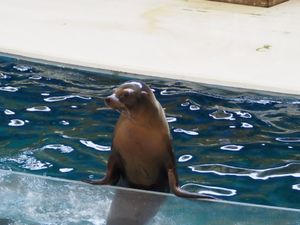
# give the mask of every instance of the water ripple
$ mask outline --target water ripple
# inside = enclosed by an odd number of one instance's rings
[[[74,170],[73,168],[60,168],[59,171],[63,173],[65,173],[70,172]]]
[[[293,101],[292,104],[296,105],[300,104],[300,101]]]
[[[34,76],[30,76],[29,79],[35,80],[39,80],[42,79],[42,76],[38,75],[32,75]]]
[[[48,112],[52,110],[48,107],[46,106],[37,106],[35,107],[27,108],[26,111],[33,112]]]
[[[21,168],[32,170],[40,170],[49,168],[53,166],[51,163],[47,162],[42,162],[34,157],[32,152],[25,152],[16,158],[11,158],[7,159],[7,161],[14,162],[20,165]]]
[[[204,173],[211,173],[223,176],[244,176],[259,180],[266,180],[271,178],[284,177],[292,176],[293,177],[300,177],[300,163],[290,163],[285,165],[277,167],[264,169],[249,169],[245,168],[237,167],[221,164],[204,164],[200,165],[190,166],[189,167],[193,172]]]
[[[200,134],[198,132],[185,130],[181,128],[177,128],[173,130],[175,133],[184,133],[188,135],[195,136]]]
[[[242,118],[252,118],[252,115],[250,113],[246,112],[237,111],[236,114]]]
[[[292,186],[292,189],[297,190],[299,190],[300,192],[300,184],[296,184]]]
[[[70,124],[70,122],[63,120],[59,122],[61,124],[65,126],[66,126]]]
[[[14,69],[21,72],[30,72],[34,69],[32,67],[23,65],[16,65],[12,67],[14,68],[12,69]]]
[[[300,142],[300,138],[294,137],[279,138],[281,137],[277,138],[274,140],[281,142],[291,143]]]
[[[17,92],[19,89],[15,87],[7,86],[5,87],[0,87],[0,91],[13,92]]]
[[[168,123],[175,122],[177,121],[177,118],[173,117],[166,117],[166,119]]]
[[[283,102],[275,100],[267,99],[259,99],[259,100],[248,98],[235,98],[231,100],[233,100],[233,101],[241,103],[259,104],[263,105],[280,104]]]
[[[49,102],[53,102],[64,101],[68,99],[77,98],[83,99],[86,100],[91,100],[91,97],[87,97],[78,95],[69,95],[65,96],[58,96],[54,97],[44,98],[44,101]]]
[[[190,105],[189,109],[192,111],[195,111],[200,110],[200,107],[196,105]]]
[[[186,154],[187,155],[183,155],[179,157],[178,162],[186,162],[192,159],[194,157],[192,155]]]
[[[251,124],[244,122],[243,121],[241,127],[244,128],[248,128],[246,129],[253,128],[253,124],[252,126]]]
[[[4,113],[6,114],[4,115],[15,115],[15,112],[12,111],[8,109],[5,109]]]
[[[62,153],[69,153],[74,151],[74,149],[72,147],[60,144],[50,144],[52,145],[47,145],[43,147],[42,146],[42,150],[51,149],[57,150],[61,152]]]
[[[109,146],[98,145],[94,143],[91,141],[84,140],[80,140],[80,144],[81,143],[86,146],[92,148],[96,150],[103,151],[110,151],[111,149],[111,147]]]
[[[8,79],[10,77],[5,74],[0,72],[0,79]]]
[[[26,123],[22,120],[18,119],[14,119],[10,120],[10,121],[8,125],[11,126],[16,127],[20,126],[24,126],[25,124]]]
[[[190,192],[195,192],[201,194],[219,196],[225,196],[227,197],[236,195],[237,191],[233,189],[230,189],[221,187],[209,186],[192,183],[187,183],[180,187],[183,189]]]
[[[163,90],[159,93],[162,95],[173,95],[178,94],[178,91],[176,90]]]
[[[190,105],[191,104],[187,101],[181,104],[182,107],[186,107]]]
[[[235,118],[234,118],[232,113],[229,113],[224,110],[218,110],[210,114],[209,115],[209,116],[217,120],[235,120]]]
[[[221,150],[232,151],[240,151],[243,147],[244,149],[244,146],[236,145],[227,145],[220,147]]]

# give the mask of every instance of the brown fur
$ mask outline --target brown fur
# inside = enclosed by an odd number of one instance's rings
[[[178,182],[174,154],[172,148],[172,139],[170,133],[168,124],[165,117],[164,111],[149,87],[143,83],[139,82],[128,82],[123,84],[114,91],[114,93],[106,98],[106,104],[113,109],[120,111],[121,115],[115,127],[112,146],[112,151],[108,163],[106,176],[100,180],[88,180],[87,182],[93,184],[110,184],[135,188],[168,192],[171,191],[177,196],[191,198],[214,198],[209,196],[186,192],[178,187]]]

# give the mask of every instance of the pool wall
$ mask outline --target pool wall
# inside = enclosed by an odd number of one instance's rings
[[[134,195],[136,199],[144,199],[143,207],[150,207],[158,200],[164,198],[165,201],[158,212],[149,223],[150,225],[165,224],[169,224],[173,225],[186,224],[195,225],[200,223],[204,225],[223,224],[251,224],[264,225],[283,224],[290,225],[299,224],[299,219],[300,211],[296,209],[260,206],[259,205],[236,203],[224,201],[205,201],[189,200],[181,198],[175,197],[169,194],[163,194],[105,186],[100,187],[85,184],[81,182],[69,181],[61,179],[39,176],[0,170],[0,195],[2,202],[0,206],[0,221],[10,221],[18,224],[105,224],[106,219],[112,200],[117,192],[121,193],[125,196]],[[136,217],[131,212],[136,207],[136,202],[125,198],[117,200],[126,202],[124,210],[129,212],[122,219],[128,221],[135,221]]]

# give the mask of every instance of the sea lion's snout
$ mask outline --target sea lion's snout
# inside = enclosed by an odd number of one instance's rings
[[[107,97],[106,97],[104,101],[105,101],[106,105],[112,108],[114,108],[118,106],[119,104],[120,106],[120,102],[118,98],[117,98],[115,94],[113,94],[111,95]]]

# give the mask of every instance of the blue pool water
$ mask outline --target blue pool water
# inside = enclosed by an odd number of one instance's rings
[[[41,64],[2,56],[0,62],[0,168],[5,169],[77,180],[102,177],[105,173],[106,162],[110,152],[111,137],[118,113],[105,107],[103,100],[118,85],[128,80],[141,79],[151,86],[166,112],[174,142],[174,148],[181,187],[189,191],[213,194],[221,199],[286,207],[300,208],[300,97],[296,96],[257,92],[241,89],[225,88],[188,82],[147,77],[136,77],[132,75],[68,68]]]

